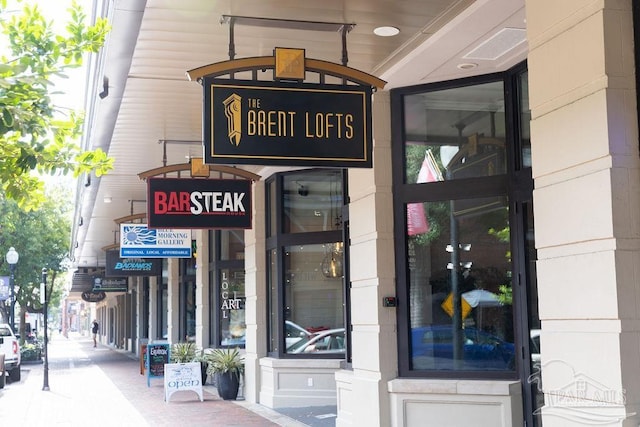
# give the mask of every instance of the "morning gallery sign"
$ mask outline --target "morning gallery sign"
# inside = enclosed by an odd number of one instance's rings
[[[241,164],[372,168],[371,86],[359,85],[338,85],[253,81],[227,80],[205,77],[203,81],[204,93],[204,163],[209,164]]]
[[[251,192],[252,181],[241,179],[196,179],[174,178],[148,178],[148,209],[147,216],[149,228],[194,229],[247,229],[251,228],[252,197]]]

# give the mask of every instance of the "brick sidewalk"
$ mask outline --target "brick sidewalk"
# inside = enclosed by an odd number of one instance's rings
[[[8,384],[0,392],[0,409],[2,424],[13,427],[24,426],[164,426],[173,425],[196,426],[229,426],[256,427],[279,426],[296,427],[305,425],[267,408],[242,401],[224,401],[218,397],[214,387],[208,385],[204,387],[204,403],[192,392],[178,392],[172,396],[170,402],[164,402],[164,386],[161,378],[152,379],[148,388],[146,376],[140,375],[138,360],[128,354],[103,346],[94,349],[89,337],[72,337],[68,339],[56,334],[49,346],[49,391],[43,391],[43,363],[22,365],[22,382]]]

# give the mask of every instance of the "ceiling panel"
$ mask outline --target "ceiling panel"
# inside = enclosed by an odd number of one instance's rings
[[[525,28],[523,0],[325,0],[321,2],[304,2],[297,0],[220,0],[105,0],[112,18],[112,30],[100,60],[95,62],[87,110],[93,116],[85,135],[85,147],[104,146],[115,160],[115,170],[99,179],[94,178],[90,186],[79,185],[71,253],[76,266],[88,266],[104,262],[103,247],[113,243],[116,226],[112,219],[147,210],[145,204],[131,200],[146,200],[146,184],[137,178],[139,173],[162,165],[186,162],[188,158],[202,155],[201,144],[179,142],[200,140],[202,132],[202,91],[198,83],[187,81],[186,71],[229,59],[229,25],[219,23],[224,15],[355,24],[347,36],[348,65],[387,80],[388,88],[496,71],[511,66],[526,57],[526,44],[494,61],[478,61],[478,67],[470,71],[456,68],[466,53],[504,27]],[[234,28],[236,58],[271,55],[275,47],[305,48],[307,57],[340,63],[342,59],[341,33],[257,27],[237,24]],[[372,29],[380,25],[393,25],[400,29],[398,36],[383,38],[373,35]],[[282,168],[263,168],[259,166],[246,166],[242,168],[266,176]],[[102,76],[109,77],[110,95],[103,100],[96,96],[102,89]],[[104,197],[112,197],[112,203],[104,204]],[[259,78],[271,78],[271,73],[263,73]],[[164,145],[158,140],[171,140],[175,142]],[[83,227],[78,226],[79,216],[83,216]]]

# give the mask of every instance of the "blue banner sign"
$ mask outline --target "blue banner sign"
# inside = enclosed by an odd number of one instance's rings
[[[120,257],[124,258],[131,257],[154,258],[189,258],[192,256],[191,231],[184,229],[149,229],[146,224],[120,224]]]

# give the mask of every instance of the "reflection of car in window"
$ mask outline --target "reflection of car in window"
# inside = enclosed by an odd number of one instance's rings
[[[514,344],[505,341],[493,335],[475,328],[468,327],[460,331],[463,335],[463,354],[462,361],[455,367],[459,369],[474,370],[484,369],[491,370],[514,370],[515,353]],[[414,328],[412,330],[412,355],[413,369],[454,369],[453,356],[453,330],[451,325],[439,325]]]
[[[345,352],[345,328],[324,330],[301,339],[288,348],[287,352],[291,354],[311,353],[316,354],[339,354]]]
[[[291,321],[287,320],[285,322],[285,341],[287,350],[292,345],[306,337],[310,336],[312,334],[301,326]]]

